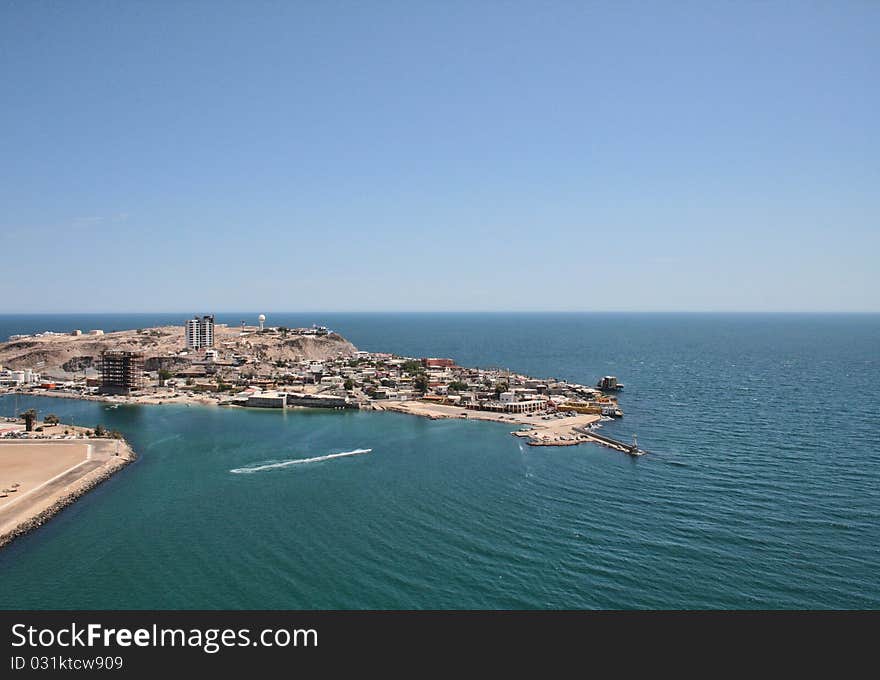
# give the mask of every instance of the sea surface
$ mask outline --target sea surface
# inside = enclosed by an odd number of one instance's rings
[[[587,383],[613,373],[627,385],[619,400],[626,417],[605,425],[605,433],[629,439],[634,432],[650,454],[639,459],[593,445],[532,449],[508,434],[512,427],[497,423],[421,419],[401,414],[295,410],[284,412],[169,405],[108,408],[101,403],[45,398],[0,397],[0,415],[10,415],[30,407],[80,425],[102,425],[123,431],[141,458],[41,528],[0,551],[0,608],[238,608],[271,609],[302,608],[880,608],[880,315],[552,314],[269,314],[268,324],[293,326],[324,323],[364,349],[418,356],[451,356],[464,365],[493,366]],[[185,315],[0,316],[0,339],[17,332],[102,328],[106,331],[184,321]],[[218,321],[234,324],[257,314],[218,315]]]

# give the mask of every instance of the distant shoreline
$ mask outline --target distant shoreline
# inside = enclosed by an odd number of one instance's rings
[[[418,357],[362,350],[326,326],[297,327],[265,326],[266,315],[258,316],[259,326],[218,324],[212,314],[187,320],[183,326],[171,325],[104,332],[101,328],[14,334],[8,342],[0,343],[0,362],[7,364],[2,379],[14,393],[102,402],[110,405],[167,404],[249,407],[284,410],[301,407],[393,411],[429,418],[463,418],[501,422],[520,428],[515,433],[533,445],[565,446],[592,441],[589,430],[605,417],[623,417],[616,396],[624,386],[615,376],[603,376],[595,386],[549,377],[535,377],[497,366],[479,367],[460,366],[452,357]]]
[[[524,438],[535,445],[548,446],[568,446],[592,441],[582,430],[599,425],[603,417],[593,414],[579,414],[561,419],[542,421],[540,416],[473,410],[467,410],[462,407],[431,403],[415,400],[404,401],[388,400],[372,403],[370,408],[359,409],[366,412],[394,412],[433,420],[446,419],[463,419],[501,423],[521,428],[511,434]],[[132,397],[101,395],[85,395],[66,393],[55,389],[36,392],[5,393],[6,397],[15,394],[22,396],[60,398],[131,406],[144,405],[151,406],[168,404],[215,407],[223,405],[219,400],[188,395],[163,400],[155,397]],[[297,406],[290,406],[285,409],[273,409],[257,408],[252,410],[269,411],[321,410],[334,412],[332,409]],[[229,406],[236,409],[248,407]]]
[[[869,315],[880,316],[880,310],[660,310],[457,310],[420,311],[408,310],[398,311],[388,310],[354,311],[321,309],[319,310],[289,311],[267,310],[267,315],[274,317],[391,316],[483,316],[487,315],[560,316],[580,316],[591,315],[602,316],[647,315],[740,316],[748,315],[761,316],[834,316],[849,315],[854,316]],[[118,317],[122,318],[143,317],[154,319],[158,317],[184,318],[193,313],[191,309],[174,312],[163,311],[129,312],[50,311],[28,312],[0,311],[0,318],[38,318],[42,317],[65,318],[101,317],[106,318]],[[233,320],[253,316],[251,311],[221,311],[216,311],[216,316]]]

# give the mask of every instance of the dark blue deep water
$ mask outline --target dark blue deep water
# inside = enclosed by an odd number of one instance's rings
[[[141,459],[41,528],[0,552],[0,608],[879,608],[880,597],[880,315],[425,314],[269,314],[269,323],[281,325],[327,324],[364,349],[422,356],[452,356],[465,365],[495,366],[590,383],[602,374],[617,374],[628,386],[620,401],[627,415],[605,431],[628,439],[634,431],[651,454],[638,460],[592,445],[554,449],[524,447],[503,424],[426,420],[398,414],[303,411],[282,413],[164,405],[106,410],[101,404],[57,399],[0,398],[0,414],[32,406],[80,424],[103,424],[124,431]],[[0,316],[0,339],[17,332],[98,328],[109,330],[181,322],[186,315]],[[318,456],[371,446],[373,453],[247,474],[232,474],[230,470],[260,463]],[[252,314],[220,315],[219,322],[254,321]]]

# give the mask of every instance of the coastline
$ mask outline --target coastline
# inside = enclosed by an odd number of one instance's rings
[[[515,436],[526,439],[527,444],[534,446],[570,446],[585,443],[608,445],[594,438],[588,431],[603,420],[602,416],[595,414],[573,414],[563,418],[552,418],[545,420],[542,416],[534,414],[483,411],[417,400],[398,401],[394,400],[373,401],[369,407],[360,410],[381,412],[385,411],[432,419],[468,419],[508,424],[521,428],[510,433]],[[85,395],[57,390],[33,390],[23,394],[30,396],[59,398],[99,402],[121,405],[159,405],[168,404],[204,406],[221,406],[221,398],[182,394],[172,397],[161,397],[146,395],[135,396]],[[288,406],[287,410],[309,409],[303,406]],[[7,396],[16,393],[6,392]]]
[[[128,397],[124,396],[74,393],[56,389],[54,390],[31,390],[26,392],[0,391],[0,396],[46,397],[100,402],[114,404],[137,405],[188,404],[209,405],[219,405],[220,398],[209,398],[183,394],[172,397],[167,397],[143,395]]]
[[[558,418],[545,419],[539,415],[519,413],[507,413],[473,410],[466,410],[460,407],[417,401],[389,401],[373,405],[373,410],[398,412],[433,419],[464,419],[496,422],[519,426],[519,430],[511,432],[514,436],[525,438],[528,444],[538,446],[569,446],[593,441],[584,431],[602,420],[602,416],[595,414],[579,414]]]

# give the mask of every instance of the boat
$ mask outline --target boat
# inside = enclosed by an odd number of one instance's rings
[[[597,388],[603,391],[618,391],[624,389],[624,384],[618,382],[617,376],[604,376],[597,382]]]

